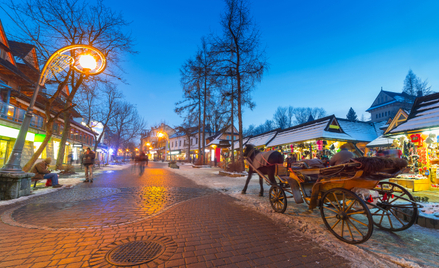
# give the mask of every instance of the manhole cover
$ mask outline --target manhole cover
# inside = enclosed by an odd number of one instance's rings
[[[149,262],[160,256],[166,249],[165,245],[162,244],[155,241],[135,241],[120,245],[108,252],[106,256],[106,260],[110,263],[114,265],[125,266],[138,265]]]
[[[108,265],[122,267],[139,266],[147,264],[147,266],[161,267],[167,261],[171,258],[178,248],[177,243],[168,237],[149,235],[147,236],[141,236],[129,237],[117,240],[100,248],[92,255],[88,261],[88,267],[108,267]]]

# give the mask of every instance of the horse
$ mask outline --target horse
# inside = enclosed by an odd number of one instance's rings
[[[276,184],[274,175],[275,175],[276,164],[281,164],[284,162],[284,158],[282,154],[277,151],[273,151],[261,153],[260,151],[256,149],[254,145],[248,144],[250,145],[246,145],[243,155],[248,158],[257,169],[261,173],[268,176],[270,180],[271,184]],[[249,171],[247,179],[244,188],[240,194],[246,194],[246,192],[249,182],[252,177],[253,173],[255,172],[252,167],[249,167]],[[259,196],[263,196],[264,191],[263,184],[263,178],[259,175],[259,179],[260,189]]]

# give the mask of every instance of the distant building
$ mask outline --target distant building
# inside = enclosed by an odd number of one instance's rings
[[[397,113],[399,109],[407,110],[408,111],[411,109],[413,102],[411,101],[412,97],[405,93],[399,93],[381,90],[380,92],[369,109],[365,110],[371,114],[371,122],[377,122],[386,121],[390,119],[390,118],[394,118]]]

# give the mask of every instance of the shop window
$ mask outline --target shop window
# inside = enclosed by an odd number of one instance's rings
[[[42,142],[35,142],[33,143],[34,147],[34,154],[37,151],[40,146],[41,146]],[[47,145],[43,150],[39,157],[41,159],[45,159],[47,157],[46,152]],[[55,151],[55,154],[57,154],[57,151]]]
[[[179,142],[179,146],[181,146],[181,139]]]

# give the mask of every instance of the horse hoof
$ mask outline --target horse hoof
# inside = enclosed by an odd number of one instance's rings
[[[246,194],[246,191],[242,191],[241,194]]]
[[[259,193],[259,196],[263,196],[263,193]]]

